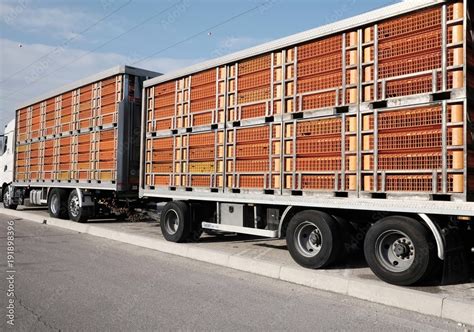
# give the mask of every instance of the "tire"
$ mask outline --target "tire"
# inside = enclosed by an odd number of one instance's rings
[[[53,188],[50,192],[48,199],[48,211],[50,216],[55,218],[66,219],[68,218],[67,205],[67,191],[63,189]]]
[[[372,271],[382,280],[389,283],[402,286],[412,285],[421,281],[429,277],[434,269],[437,262],[436,253],[436,246],[427,228],[415,219],[402,216],[390,216],[379,221],[368,230],[364,243],[364,254],[367,262]]]
[[[160,222],[160,226],[164,237],[167,241],[179,243],[180,242],[184,242],[188,240],[191,234],[191,223],[188,205],[182,201],[171,201],[166,204],[163,209],[161,213]]]
[[[77,190],[72,190],[69,195],[67,203],[67,209],[68,215],[70,220],[77,222],[85,222],[87,221],[89,217],[89,213],[88,209],[84,208],[85,207],[80,206],[80,198],[77,192]]]
[[[343,243],[337,221],[329,215],[320,211],[310,210],[306,210],[296,214],[289,222],[286,234],[286,240],[288,249],[293,259],[301,266],[315,269],[325,267],[333,263],[339,256],[343,248]]]
[[[16,210],[18,205],[12,203],[10,195],[10,187],[11,186],[7,185],[2,193],[3,200],[3,204],[4,208],[14,210]]]

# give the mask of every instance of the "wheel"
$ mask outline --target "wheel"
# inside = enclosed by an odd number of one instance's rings
[[[4,208],[9,209],[16,210],[18,205],[12,203],[12,199],[10,191],[10,187],[9,185],[4,188],[3,197],[3,204]]]
[[[342,250],[343,245],[337,221],[329,215],[320,211],[310,210],[306,210],[296,214],[289,222],[286,234],[286,240],[288,249],[293,259],[299,264],[304,267],[313,268],[321,268],[329,265],[334,262]]]
[[[184,242],[190,238],[191,232],[191,221],[189,215],[189,210],[188,206],[185,202],[179,201],[171,201],[166,204],[163,209],[161,213],[160,221],[160,225],[164,238],[169,241],[174,242]]]
[[[414,219],[401,216],[390,216],[379,221],[368,230],[364,243],[364,253],[367,262],[372,271],[381,279],[392,284],[406,286],[414,284],[428,277],[431,273],[436,262],[436,246],[433,241],[429,232],[421,223]]]
[[[88,220],[89,216],[88,209],[81,207],[80,200],[80,198],[77,192],[77,190],[72,190],[69,195],[67,203],[67,209],[68,215],[70,220],[77,222],[85,222]]]
[[[63,219],[67,219],[68,215],[67,208],[67,191],[63,189],[53,188],[50,192],[48,199],[48,212],[51,217]]]

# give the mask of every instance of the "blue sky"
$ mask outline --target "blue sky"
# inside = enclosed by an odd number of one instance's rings
[[[13,115],[16,105],[73,81],[119,64],[130,64],[152,70],[167,72],[208,59],[220,56],[275,39],[313,28],[400,1],[396,0],[239,0],[165,0],[161,1],[141,0],[74,0],[70,1],[32,0],[0,0],[0,131]],[[205,32],[177,46],[161,51],[184,39],[246,11],[248,12],[218,27]]]

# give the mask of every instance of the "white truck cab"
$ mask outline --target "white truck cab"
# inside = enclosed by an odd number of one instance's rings
[[[5,126],[4,133],[0,135],[0,194],[1,192],[0,198],[3,202],[4,195],[8,193],[8,186],[12,183],[13,179],[14,153],[14,144],[15,124],[15,120],[13,119]]]

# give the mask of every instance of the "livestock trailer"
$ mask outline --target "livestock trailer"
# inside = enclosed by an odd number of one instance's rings
[[[139,174],[139,134],[142,85],[144,80],[160,74],[154,72],[127,66],[118,66],[62,87],[57,90],[25,103],[16,110],[16,118],[14,172],[14,183],[5,191],[4,205],[9,208],[16,208],[18,204],[35,205],[47,204],[49,212],[54,217],[67,218],[76,221],[84,221],[104,210],[117,206],[119,201],[137,198]]]
[[[378,277],[393,284],[410,285],[430,276],[442,260],[445,267],[466,267],[467,242],[472,241],[474,177],[473,131],[471,123],[474,76],[472,5],[467,1],[420,0],[402,2],[358,16],[271,42],[145,81],[142,106],[141,142],[140,197],[168,201],[161,214],[161,227],[166,240],[180,242],[197,238],[203,230],[243,233],[272,238],[285,237],[290,254],[301,265],[313,268],[324,267],[344,257],[348,249],[357,246],[363,247],[368,264]],[[461,259],[461,264],[453,264],[454,259]]]

